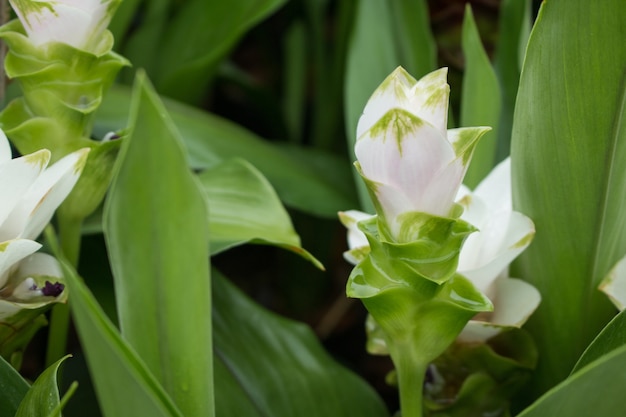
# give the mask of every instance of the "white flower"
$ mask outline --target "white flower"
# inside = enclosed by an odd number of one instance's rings
[[[13,159],[8,141],[4,133],[0,131],[0,319],[4,319],[23,308],[38,308],[53,301],[58,301],[63,289],[63,284],[57,284],[62,275],[56,260],[48,255],[35,253],[42,245],[34,241],[48,223],[57,208],[70,192],[78,179],[86,160],[89,149],[81,149],[66,156],[46,170],[50,157],[50,151],[41,150],[34,153]]]
[[[403,213],[421,212],[444,217],[450,216],[454,206],[454,200],[466,171],[475,145],[479,137],[490,129],[485,127],[464,128],[447,130],[449,87],[446,81],[447,69],[443,68],[429,74],[417,81],[403,69],[399,67],[382,83],[370,98],[358,123],[355,150],[358,162],[357,167],[366,181],[379,215],[386,223],[393,238],[398,241],[403,241],[402,231]]]
[[[68,44],[76,48],[94,52],[98,51],[102,42],[109,43],[110,39],[104,39],[105,31],[120,0],[9,0],[12,6],[23,25],[30,40],[38,46],[51,42],[58,42]]]
[[[535,233],[534,224],[528,217],[512,210],[510,176],[510,159],[506,159],[493,170],[479,185],[473,193],[463,186],[459,191],[457,201],[465,210],[460,217],[480,230],[470,235],[462,247],[457,272],[468,279],[493,302],[494,308],[493,313],[483,313],[468,323],[457,340],[469,342],[484,341],[508,327],[521,327],[538,306],[541,298],[539,292],[531,285],[524,281],[508,277],[508,266],[530,243]],[[341,221],[348,229],[350,250],[343,254],[347,261],[355,264],[364,259],[370,249],[364,234],[357,227],[357,222],[372,216],[355,210],[339,214]]]
[[[626,256],[619,260],[600,284],[599,289],[606,294],[619,311],[626,309]]]

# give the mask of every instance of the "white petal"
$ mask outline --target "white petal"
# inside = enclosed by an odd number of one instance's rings
[[[86,161],[89,150],[88,147],[74,152],[66,156],[44,171],[33,185],[27,196],[24,199],[23,213],[28,213],[27,222],[21,236],[30,239],[35,239],[41,232],[49,222],[58,206],[62,203],[72,190],[79,178]]]
[[[358,122],[356,135],[357,139],[359,138],[382,118],[389,111],[397,108],[401,109],[406,108],[409,102],[408,94],[417,81],[401,67],[398,67],[386,78],[370,97]]]
[[[33,253],[33,254],[22,260],[14,274],[20,277],[29,277],[39,275],[43,275],[51,277],[55,277],[59,279],[63,279],[63,273],[57,259],[50,255],[43,253]]]
[[[41,150],[32,154],[17,158],[0,165],[0,194],[2,198],[0,205],[0,241],[8,240],[17,237],[8,230],[13,228],[13,224],[8,224],[7,219],[16,206],[20,204],[21,200],[46,166],[50,157],[50,152],[47,150]]]
[[[0,243],[0,289],[6,285],[9,275],[14,269],[18,267],[18,262],[37,251],[42,245],[32,240],[22,239],[16,239]]]
[[[511,182],[511,167],[510,158],[507,158],[496,166],[482,182],[475,189],[474,194],[481,198],[490,208],[493,212],[508,211],[512,211]]]
[[[452,203],[461,181],[451,184],[445,184],[449,179],[443,175],[448,164],[455,159],[454,151],[445,138],[429,123],[414,118],[399,110],[393,110],[356,141],[355,150],[363,176],[370,180],[399,190],[405,196],[398,201],[410,200],[410,206],[389,208],[388,212],[420,211],[438,215],[446,215]],[[423,194],[430,190],[431,191],[427,198]],[[435,180],[436,186],[430,185]],[[438,197],[442,193],[446,195]]]
[[[347,235],[348,247],[351,249],[360,248],[369,245],[364,233],[358,229],[357,223],[362,220],[366,220],[375,216],[370,214],[356,210],[351,210],[338,213],[340,221],[347,229]]]
[[[447,79],[448,69],[444,67],[434,71],[421,78],[415,85],[411,94],[410,107],[415,114],[421,118],[429,122],[439,130],[442,136],[446,137],[450,87],[447,83]]]
[[[12,153],[10,145],[8,140],[4,132],[0,129],[0,164],[2,164],[12,159]]]
[[[487,292],[491,284],[504,269],[529,245],[535,232],[533,222],[527,217],[517,212],[510,212],[490,216],[486,223],[479,226],[480,230],[469,236],[461,250],[458,269],[459,273],[468,278],[483,293]]]
[[[488,322],[479,320],[470,320],[457,339],[462,342],[471,343],[484,342],[508,328],[515,327],[521,327],[535,310],[541,301],[541,297],[536,288],[524,281],[517,279],[502,277],[496,281],[495,293],[493,297],[494,303],[494,310]]]
[[[626,255],[613,267],[607,276],[600,284],[599,289],[606,294],[616,307],[621,311],[626,308]]]
[[[496,290],[494,304],[494,311],[491,319],[491,323],[502,326],[521,327],[535,310],[538,306],[541,300],[541,296],[538,290],[530,284],[522,280],[513,278],[504,277],[496,280]]]

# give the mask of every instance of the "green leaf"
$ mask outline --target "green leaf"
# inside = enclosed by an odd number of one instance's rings
[[[564,417],[579,416],[612,417],[623,415],[624,410],[624,384],[626,380],[626,346],[622,346],[582,369],[551,390],[516,417]]]
[[[28,391],[29,385],[20,375],[4,358],[0,357],[0,415],[5,416],[14,416],[19,406],[22,399]]]
[[[498,127],[496,161],[504,160],[510,153],[510,144],[514,109],[522,63],[530,29],[531,1],[503,0],[500,6],[499,26],[500,32],[496,42],[494,57],[494,63],[495,69],[501,89],[501,99],[502,103]]]
[[[268,181],[250,164],[244,160],[237,159],[226,161],[205,171],[198,177],[210,203],[209,226],[210,232],[210,248],[213,255],[229,248],[249,242],[275,245],[298,253],[321,268],[321,264],[310,254],[301,248],[300,239],[294,229],[288,214]]]
[[[188,151],[190,166],[195,169],[205,169],[215,165],[226,159],[238,157],[247,160],[263,173],[270,181],[285,204],[308,213],[335,219],[337,212],[357,205],[354,188],[350,179],[349,168],[344,160],[321,152],[296,152],[290,148],[286,150],[262,139],[251,132],[225,119],[183,104],[170,100],[164,100],[166,107],[179,131]],[[129,90],[123,87],[116,87],[109,92],[96,118],[96,132],[100,135],[126,127],[130,96]]]
[[[60,260],[64,276],[72,297],[71,310],[79,335],[104,417],[134,417],[138,416],[171,417],[182,417],[182,415],[137,354],[122,337],[98,304],[93,295],[87,288],[74,269],[67,262]],[[58,246],[51,234],[47,232],[46,239],[51,245],[55,254],[59,256]]]
[[[347,416],[373,417],[388,416],[383,403],[373,390],[362,380],[333,361],[320,345],[308,327],[268,312],[251,301],[218,273],[213,271],[214,309],[213,313],[215,342],[216,402],[217,414],[221,417],[290,417]]]
[[[174,14],[165,31],[161,34],[160,45],[158,49],[158,63],[154,68],[154,80],[159,92],[182,101],[194,102],[202,98],[218,64],[234,45],[237,40],[251,27],[272,13],[284,4],[286,0],[236,0],[228,2],[197,0],[191,0],[183,3],[177,3],[173,10]]]
[[[121,332],[186,416],[214,416],[212,377],[209,260],[207,210],[205,197],[196,179],[189,170],[181,140],[165,109],[143,74],[137,74],[130,120],[132,132],[124,141],[117,163],[117,170],[105,207],[105,235],[114,278]]]
[[[32,385],[22,400],[15,417],[61,417],[60,413],[62,406],[69,398],[76,388],[76,384],[73,384],[68,392],[64,397],[62,402],[59,396],[57,381],[57,377],[58,369],[63,361],[69,357],[68,355],[54,363],[43,372]]]
[[[518,94],[512,138],[513,195],[515,208],[534,220],[537,232],[534,242],[519,259],[518,273],[541,291],[543,301],[527,325],[536,340],[541,358],[533,386],[539,393],[566,377],[587,345],[614,314],[614,308],[596,287],[622,255],[626,246],[626,170],[622,169],[626,154],[625,74],[626,48],[615,48],[615,39],[625,39],[626,32],[622,17],[626,15],[626,3],[620,0],[609,0],[590,8],[585,0],[555,1],[543,3],[529,42]]]
[[[427,1],[421,0],[400,0],[387,3],[391,9],[395,39],[400,60],[405,68],[414,78],[419,79],[436,68],[437,58],[437,47],[431,30],[430,17]]]
[[[615,317],[609,323],[598,335],[590,345],[589,345],[572,370],[572,375],[590,363],[598,359],[616,349],[626,345],[626,311],[623,311]]]
[[[500,90],[496,76],[483,45],[473,17],[471,6],[466,4],[462,35],[462,44],[465,61],[461,107],[461,126],[491,126],[493,130],[484,134],[477,146],[473,154],[472,160],[464,180],[465,184],[473,190],[491,170],[495,164],[496,140],[498,133],[498,122],[500,111]]]

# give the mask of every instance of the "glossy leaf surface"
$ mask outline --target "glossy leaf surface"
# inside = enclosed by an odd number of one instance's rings
[[[587,348],[572,370],[572,375],[590,363],[598,359],[614,350],[626,345],[626,311],[623,311],[615,317],[611,321],[599,334]]]
[[[0,415],[14,416],[19,406],[22,399],[29,389],[29,385],[9,363],[0,356]]]

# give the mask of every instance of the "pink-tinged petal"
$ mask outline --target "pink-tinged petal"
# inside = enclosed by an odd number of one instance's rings
[[[2,164],[11,160],[12,158],[12,153],[10,145],[8,140],[6,136],[2,130],[0,128],[0,164]]]
[[[24,199],[22,212],[15,214],[18,218],[28,214],[26,223],[21,236],[30,239],[36,238],[49,222],[58,206],[62,203],[71,191],[79,178],[86,161],[90,149],[84,148],[66,156],[44,171],[33,185]]]
[[[421,78],[413,87],[412,91],[409,95],[410,99],[410,110],[419,117],[427,121],[436,127],[445,138],[447,134],[447,123],[449,99],[450,88],[447,82],[448,69],[444,67],[430,73]]]
[[[474,194],[482,199],[490,208],[493,212],[512,211],[511,180],[511,163],[510,158],[506,158],[494,168],[489,174],[475,189]]]
[[[606,294],[614,305],[621,311],[626,308],[626,255],[613,267],[607,276],[600,284],[599,289]]]
[[[412,76],[405,71],[402,67],[398,67],[388,76],[374,92],[368,101],[358,122],[356,134],[357,139],[378,122],[385,114],[394,109],[404,109],[408,106],[410,98],[408,96],[412,88],[417,82]]]
[[[362,175],[371,181],[398,189],[411,204],[400,212],[421,211],[443,215],[447,214],[460,183],[446,184],[452,191],[452,197],[445,196],[446,201],[426,199],[422,196],[431,183],[455,157],[454,151],[445,138],[430,124],[402,110],[395,109],[389,112],[356,141],[355,152],[360,165]],[[438,207],[446,205],[446,209],[435,212],[427,211],[430,206]]]
[[[18,267],[17,263],[38,250],[42,245],[32,240],[22,239],[16,239],[0,243],[0,289],[6,285],[11,272]]]
[[[47,150],[40,150],[40,151],[18,158],[11,160],[0,165],[0,194],[2,197],[2,201],[0,205],[0,241],[6,240],[17,237],[8,235],[4,231],[8,228],[12,228],[12,225],[7,223],[7,219],[12,211],[16,207],[43,170],[46,166],[50,157],[50,152]]]
[[[483,321],[479,319],[470,320],[457,339],[458,341],[468,343],[481,343],[498,334],[505,329],[513,327],[521,327],[536,309],[541,301],[540,293],[533,286],[522,280],[512,278],[502,277],[496,281],[494,294],[492,297],[494,301],[494,312],[489,316],[485,316],[490,321]]]
[[[517,212],[493,214],[490,212],[486,223],[475,225],[479,230],[468,237],[461,251],[459,262],[458,271],[472,282],[483,293],[487,292],[492,283],[498,276],[531,242],[535,232],[533,222],[527,217]]]

